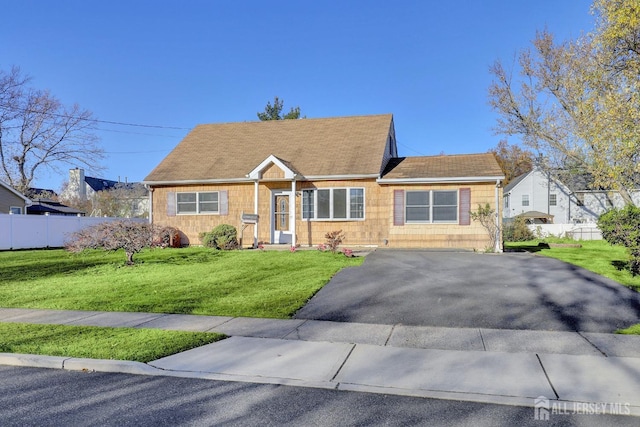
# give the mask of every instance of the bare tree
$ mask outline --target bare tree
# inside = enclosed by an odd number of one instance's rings
[[[627,204],[633,204],[630,192],[640,185],[640,80],[637,73],[628,72],[638,57],[637,52],[627,49],[603,49],[605,35],[610,34],[608,41],[611,45],[624,36],[632,39],[640,37],[638,26],[624,26],[626,33],[607,32],[615,24],[611,17],[616,15],[602,5],[606,5],[632,13],[637,24],[640,13],[638,7],[625,9],[625,5],[633,4],[635,1],[624,0],[608,2],[598,0],[594,4],[594,11],[600,18],[594,33],[584,35],[575,40],[557,44],[547,30],[537,34],[532,48],[521,51],[518,57],[517,66],[519,73],[516,77],[498,61],[489,69],[495,78],[489,90],[490,102],[499,115],[497,130],[501,134],[521,136],[524,143],[538,152],[546,154],[549,167],[556,168],[565,164],[572,165],[592,177],[592,186],[619,191]]]
[[[93,169],[99,169],[99,162],[104,156],[104,152],[98,145],[98,138],[95,133],[95,119],[90,111],[83,109],[76,104],[69,107],[64,105],[48,91],[34,89],[27,86],[30,78],[23,76],[18,67],[14,67],[8,72],[0,71],[0,177],[19,191],[26,193],[38,174],[47,169],[58,172],[65,166],[80,164]]]

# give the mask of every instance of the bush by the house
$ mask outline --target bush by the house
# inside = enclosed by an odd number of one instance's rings
[[[77,253],[87,249],[101,249],[107,251],[115,251],[119,249],[124,249],[128,265],[134,264],[133,256],[144,248],[151,247],[154,242],[153,226],[147,223],[135,222],[127,220],[119,220],[121,221],[106,222],[85,228],[72,234],[69,239],[65,244],[65,248],[69,251]]]
[[[487,232],[490,240],[490,242],[486,250],[492,252],[495,250],[497,236],[498,226],[496,223],[496,215],[495,210],[491,208],[490,204],[486,203],[485,207],[478,203],[478,207],[477,211],[471,211],[470,214],[471,219],[480,223]]]
[[[326,241],[325,246],[327,249],[334,253],[338,250],[338,246],[342,243],[345,238],[345,234],[342,234],[342,230],[339,230],[326,233],[325,236]]]
[[[177,248],[181,247],[181,241],[180,234],[179,230],[173,227],[167,226],[159,227],[154,230],[154,234],[153,245],[161,247],[170,247]]]
[[[528,227],[525,218],[521,217],[516,217],[512,223],[508,224],[503,227],[503,240],[510,242],[518,242],[531,240],[535,239],[535,235],[533,233]]]
[[[631,272],[634,276],[640,274],[640,208],[630,205],[620,209],[613,209],[601,216],[598,221],[598,226],[602,233],[603,237],[608,243],[622,245],[626,247],[630,255],[629,266]]]
[[[237,231],[235,227],[227,224],[220,224],[211,231],[202,233],[199,236],[203,246],[223,250],[230,250],[238,248]]]

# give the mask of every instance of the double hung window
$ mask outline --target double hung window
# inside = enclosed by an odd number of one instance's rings
[[[454,222],[458,221],[458,191],[424,190],[426,191],[406,191],[405,196],[405,217],[407,223],[433,223]]]
[[[176,200],[177,214],[214,214],[219,213],[219,192],[184,192],[176,193]]]

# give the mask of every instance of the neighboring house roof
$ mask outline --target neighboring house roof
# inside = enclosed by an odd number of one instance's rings
[[[70,215],[85,214],[85,212],[65,205],[59,202],[47,199],[35,199],[32,205],[27,208],[27,214],[42,214],[47,213],[63,215]]]
[[[548,219],[552,220],[554,217],[554,215],[552,215],[537,211],[528,211],[521,214],[517,215],[517,217],[521,217],[527,219]]]
[[[506,195],[508,193],[524,179],[530,174],[534,171],[533,170],[516,177],[512,180],[504,187],[503,192]]]
[[[24,200],[25,204],[29,205],[30,204],[32,203],[30,199],[7,184],[2,181],[0,181],[0,187],[2,187],[6,189],[20,198]]]
[[[504,179],[504,174],[492,153],[481,153],[483,154],[448,155],[392,158],[389,162],[380,181],[389,180],[410,180],[414,179],[429,180],[445,180],[457,178],[467,181],[471,181],[475,179]]]
[[[89,185],[95,192],[111,189],[117,185],[119,181],[108,180],[104,179],[85,176],[85,183]]]
[[[47,189],[30,187],[29,192],[30,196],[34,199],[42,199],[47,198],[53,196],[57,196],[57,193],[55,191],[51,189]]]
[[[284,120],[200,125],[195,127],[165,159],[145,178],[145,182],[164,183],[247,179],[247,175],[272,154],[304,178],[314,178],[332,176],[379,176],[385,159],[391,156],[385,152],[389,135],[393,135],[393,118],[391,114],[380,115],[313,119]]]

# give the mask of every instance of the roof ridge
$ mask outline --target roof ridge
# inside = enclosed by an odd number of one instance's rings
[[[268,123],[287,123],[305,121],[314,121],[350,119],[363,118],[386,117],[392,117],[393,113],[382,113],[380,114],[375,114],[365,115],[365,114],[349,116],[316,117],[312,118],[286,119],[278,120],[268,120],[264,121],[258,120],[250,120],[234,122],[233,121],[227,122],[199,123],[194,126],[194,128],[200,126],[223,125],[257,124]]]

